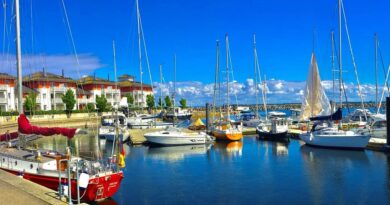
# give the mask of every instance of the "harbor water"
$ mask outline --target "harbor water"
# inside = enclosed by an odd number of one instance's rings
[[[104,204],[390,204],[390,158],[385,153],[366,150],[362,151],[349,151],[314,148],[306,146],[299,140],[291,140],[289,144],[284,143],[261,141],[254,136],[246,136],[242,141],[232,142],[218,142],[208,145],[157,147],[143,145],[139,146],[125,145],[126,166],[123,170],[125,177],[119,190],[113,198],[100,203]],[[93,136],[79,136],[71,141],[71,145],[76,147],[75,151],[82,155],[94,156],[110,154],[113,146],[111,142],[100,140]],[[37,141],[37,146],[62,150],[66,141],[61,138],[43,138]]]

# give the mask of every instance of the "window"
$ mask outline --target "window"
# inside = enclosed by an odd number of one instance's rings
[[[55,83],[53,82],[51,82],[51,87],[54,87],[55,85]]]
[[[43,93],[42,98],[45,99],[46,99],[46,93]]]

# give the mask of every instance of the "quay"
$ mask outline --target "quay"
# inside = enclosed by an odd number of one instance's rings
[[[0,204],[25,205],[23,204],[36,205],[52,205],[56,205],[67,204],[64,196],[61,201],[58,196],[56,191],[47,188],[12,174],[2,170],[0,170]]]

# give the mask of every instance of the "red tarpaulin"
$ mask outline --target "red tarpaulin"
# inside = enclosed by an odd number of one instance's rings
[[[20,133],[27,134],[36,134],[46,136],[58,135],[62,135],[68,137],[69,139],[74,137],[75,133],[76,133],[76,129],[72,128],[48,127],[40,127],[31,125],[29,121],[25,115],[21,114],[18,119],[18,129]]]

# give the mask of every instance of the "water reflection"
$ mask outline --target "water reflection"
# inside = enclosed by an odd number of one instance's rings
[[[240,157],[242,156],[243,142],[241,141],[218,141],[214,143],[214,147],[216,151],[217,152],[221,153],[221,156],[234,157]]]
[[[198,145],[192,145],[170,146],[151,146],[149,147],[147,152],[147,156],[152,158],[154,159],[170,161],[180,161],[186,158],[187,157],[195,155],[202,155],[206,154],[212,145],[212,144],[202,144]]]
[[[329,200],[339,204],[347,204],[349,196],[345,194],[345,188],[349,186],[349,191],[357,195],[357,201],[366,201],[367,195],[366,190],[354,189],[353,185],[357,183],[361,186],[365,187],[365,178],[368,176],[356,176],[352,178],[348,176],[354,175],[354,171],[366,166],[369,166],[370,163],[365,151],[338,150],[318,148],[304,145],[299,148],[303,159],[304,171],[309,188],[310,200],[316,204],[320,204],[324,201]],[[328,194],[329,190],[332,190],[332,195]]]

